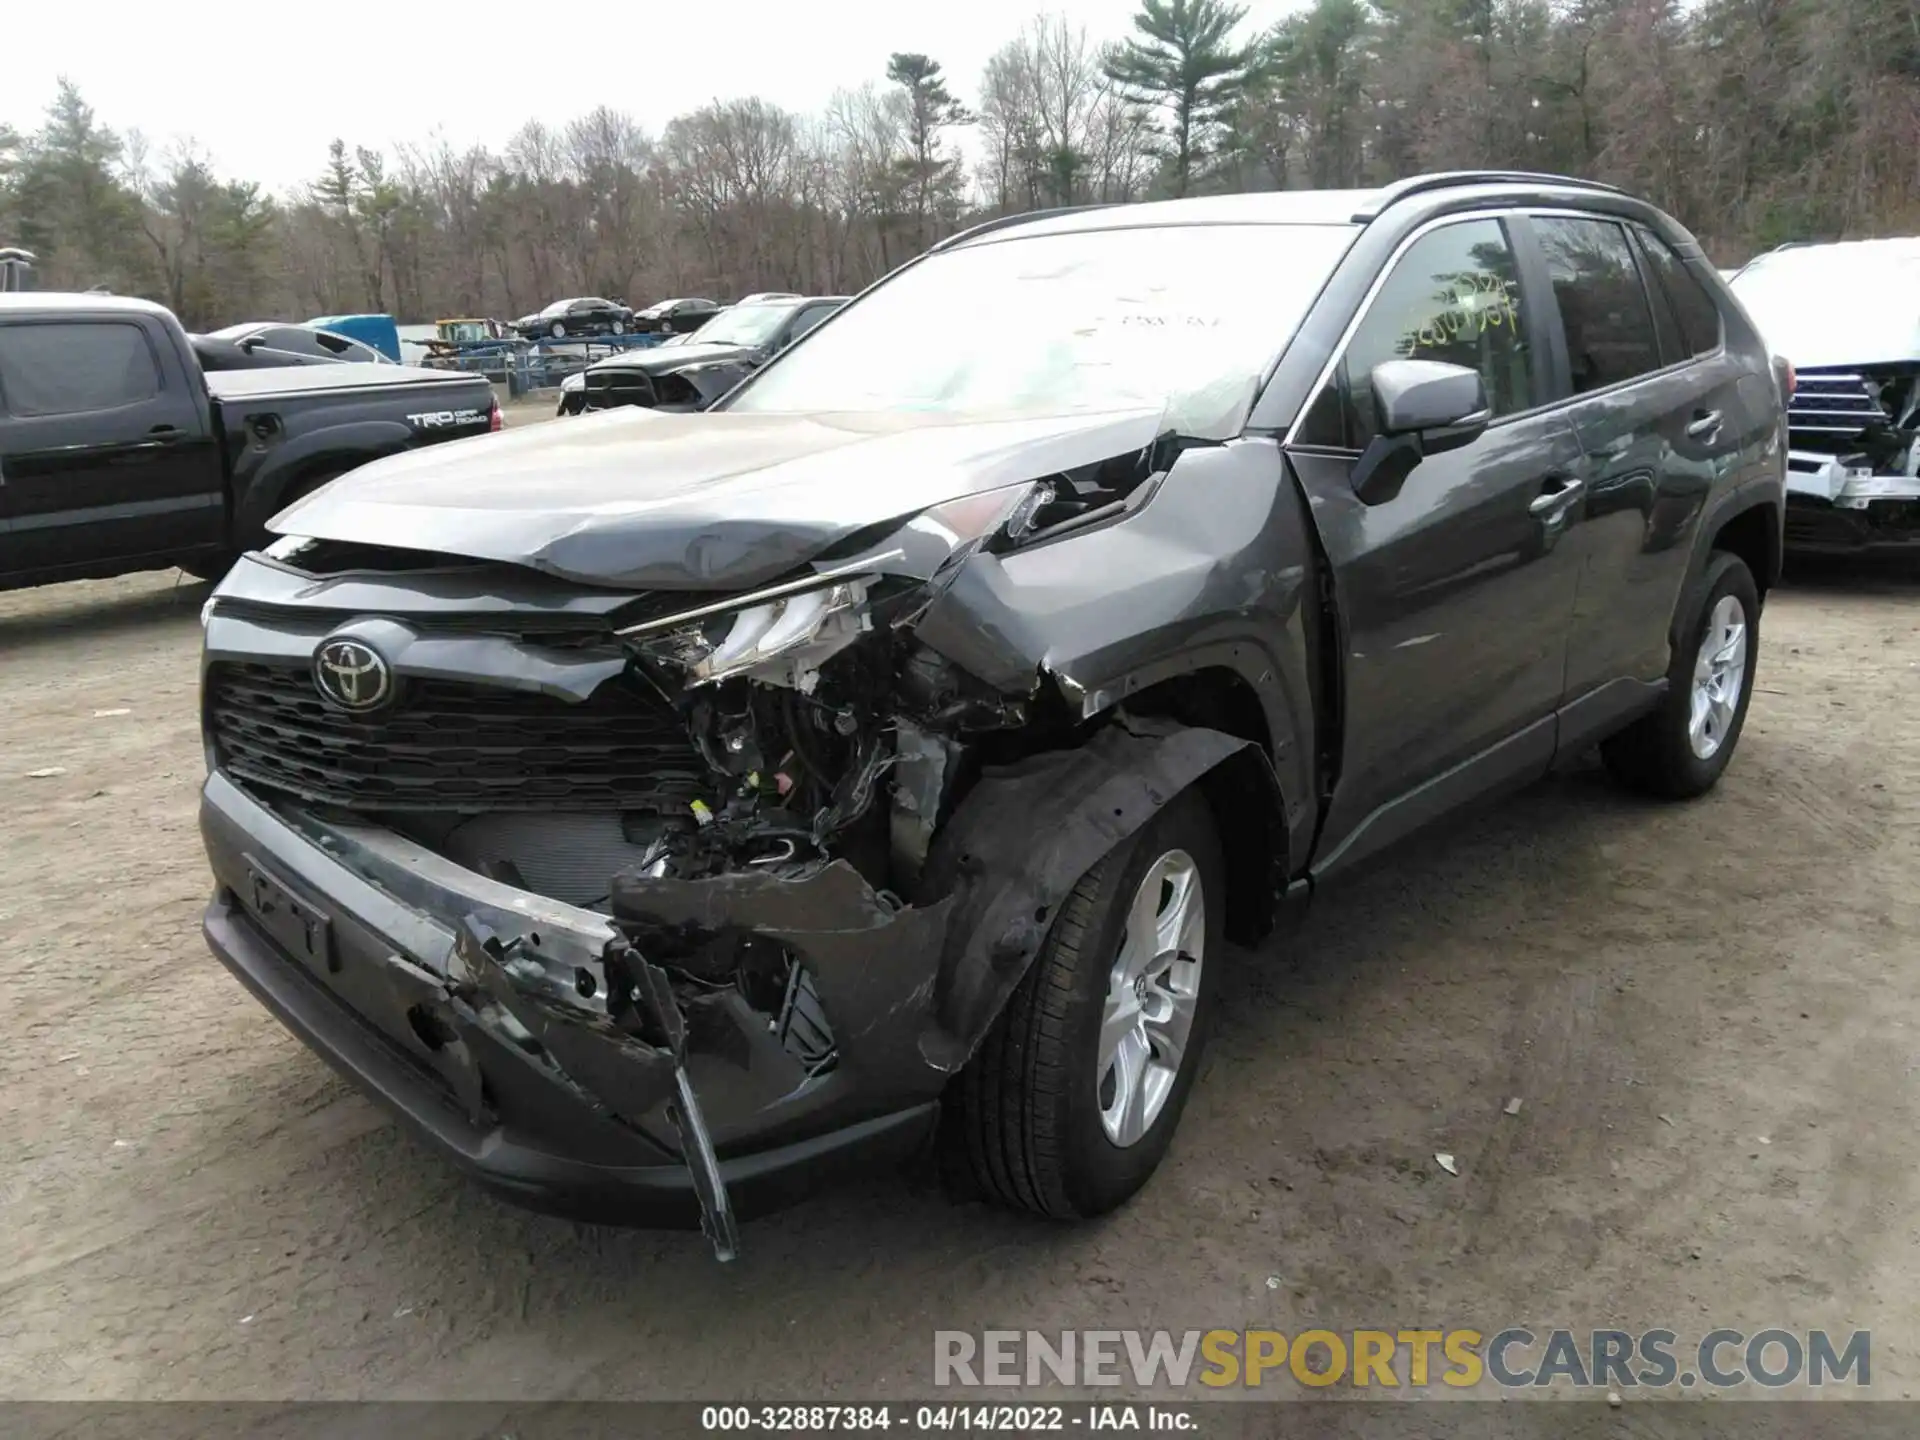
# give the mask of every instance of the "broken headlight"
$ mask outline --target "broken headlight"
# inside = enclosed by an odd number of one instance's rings
[[[1050,501],[1054,489],[1045,482],[1028,482],[945,501],[916,514],[876,553],[814,576],[682,615],[647,622],[618,631],[649,658],[680,670],[691,684],[708,684],[741,674],[811,694],[822,664],[874,625],[867,603],[870,586],[881,576],[910,577],[933,587],[996,534],[1017,540],[1028,533],[1040,508]]]
[[[760,672],[762,678],[808,693],[812,691],[820,664],[872,627],[866,606],[867,580],[851,579],[772,598],[741,608],[690,621],[640,643],[645,654],[683,670],[690,683],[711,683],[749,672]]]

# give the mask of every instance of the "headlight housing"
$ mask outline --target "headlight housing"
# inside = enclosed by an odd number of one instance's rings
[[[819,666],[871,627],[865,578],[835,581],[689,621],[640,642],[643,653],[683,670],[690,684],[710,684],[738,675],[759,671],[759,678],[810,694],[817,682]]]
[[[882,576],[919,584],[921,600],[904,614],[889,602],[890,624],[904,624],[908,615],[918,615],[970,555],[997,536],[1020,539],[1054,492],[1047,482],[1026,482],[945,501],[916,514],[874,552],[813,575],[703,607],[624,628],[617,632],[648,658],[681,672],[689,685],[711,684],[740,674],[811,694],[821,665],[874,626],[868,591]]]

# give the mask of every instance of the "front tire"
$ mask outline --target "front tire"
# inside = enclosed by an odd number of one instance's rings
[[[549,329],[549,336],[554,339],[561,339],[566,337],[567,331],[565,324],[559,321],[551,322]]]
[[[1209,808],[1191,788],[1088,871],[1061,905],[1040,953],[955,1085],[948,1120],[948,1151],[982,1194],[998,1203],[1062,1220],[1106,1214],[1130,1198],[1156,1170],[1168,1148],[1201,1059],[1221,955],[1225,895],[1222,850]]]
[[[1686,626],[1677,631],[1666,695],[1659,707],[1602,744],[1602,756],[1614,776],[1632,788],[1663,798],[1690,799],[1711,790],[1730,762],[1744,726],[1758,655],[1760,603],[1756,584],[1744,561],[1732,553],[1715,551],[1689,597]]]

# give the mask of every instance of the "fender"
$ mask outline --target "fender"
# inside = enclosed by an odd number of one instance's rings
[[[365,420],[304,431],[276,445],[250,438],[246,449],[235,457],[234,533],[238,537],[259,536],[287,505],[292,484],[322,468],[341,472],[412,446],[418,437],[409,425],[399,420]]]
[[[1751,480],[1713,500],[1702,512],[1693,539],[1692,551],[1680,592],[1680,601],[1690,594],[1703,572],[1714,547],[1712,542],[1728,523],[1749,512],[1769,507],[1773,513],[1769,521],[1770,537],[1767,562],[1754,577],[1763,595],[1779,581],[1783,565],[1785,508],[1783,483],[1762,476]],[[1674,624],[1678,627],[1680,603],[1676,602]]]
[[[1136,510],[1097,529],[1078,531],[1056,543],[1043,538],[1004,554],[976,553],[919,620],[915,638],[969,674],[1006,694],[1027,695],[1050,682],[1065,700],[1074,720],[1092,721],[1152,687],[1178,694],[1182,677],[1205,669],[1230,671],[1257,698],[1287,810],[1288,851],[1298,859],[1306,855],[1315,818],[1317,729],[1311,647],[1316,644],[1321,600],[1311,517],[1274,441],[1260,437],[1183,450]],[[1216,723],[1203,716],[1188,715],[1189,724]]]
[[[936,837],[927,865],[924,901],[909,906],[877,892],[843,859],[797,881],[744,871],[696,880],[621,874],[612,881],[613,922],[642,953],[689,955],[710,939],[745,932],[777,940],[803,956],[819,988],[845,1066],[882,1094],[913,1101],[935,1097],[976,1050],[1040,950],[1056,911],[1087,871],[1185,790],[1241,756],[1272,777],[1258,746],[1226,733],[1126,716],[1100,730],[1081,748],[1037,755],[984,773]]]
[[[927,867],[929,893],[946,893],[954,907],[934,982],[933,1025],[921,1035],[920,1053],[937,1071],[956,1072],[970,1057],[1037,956],[1056,912],[1080,879],[1114,847],[1138,832],[1176,796],[1234,757],[1250,751],[1265,774],[1273,813],[1278,812],[1278,786],[1257,745],[1223,732],[1123,716],[1077,750],[1046,753],[984,775],[935,839]]]

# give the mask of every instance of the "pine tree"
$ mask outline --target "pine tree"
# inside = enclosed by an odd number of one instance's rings
[[[1217,0],[1145,0],[1133,23],[1137,33],[1107,55],[1106,74],[1128,100],[1170,111],[1170,145],[1171,187],[1175,196],[1187,195],[1197,168],[1208,155],[1222,119],[1244,83],[1249,51],[1229,38],[1246,14],[1244,8]]]

